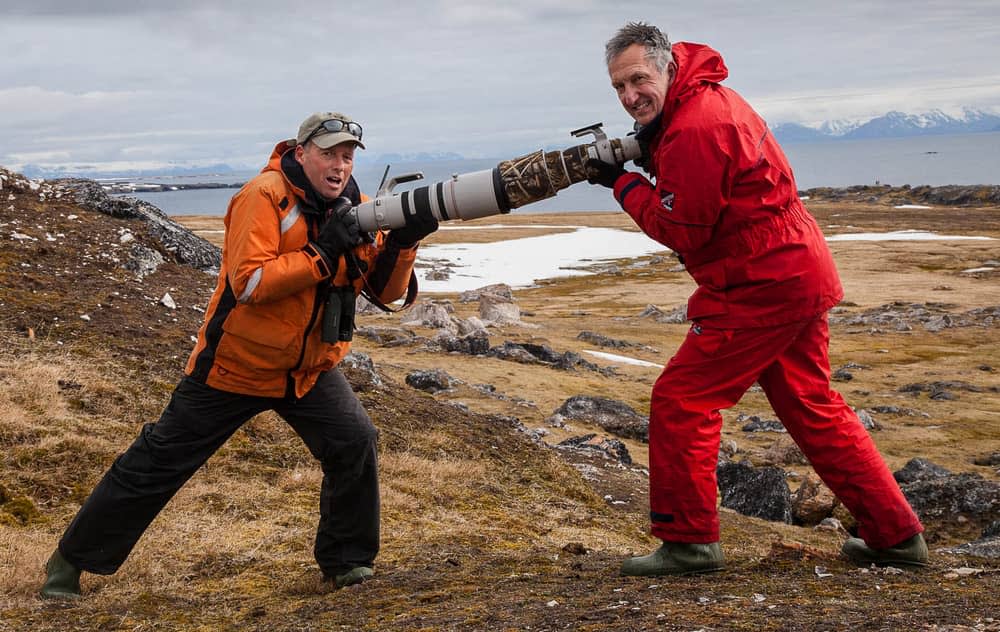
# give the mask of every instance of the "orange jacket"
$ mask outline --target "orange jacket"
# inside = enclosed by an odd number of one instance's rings
[[[410,281],[417,248],[399,248],[380,231],[353,250],[361,275],[352,280],[345,257],[341,255],[333,278],[321,257],[308,245],[323,221],[302,188],[295,185],[282,169],[282,156],[291,149],[285,140],[276,146],[266,167],[231,199],[225,219],[225,236],[219,277],[194,348],[187,363],[185,373],[201,383],[229,392],[266,397],[303,396],[312,388],[321,372],[331,369],[349,352],[350,342],[324,343],[321,338],[325,284],[341,288],[352,284],[356,296],[366,284],[379,300],[386,304],[403,296]]]

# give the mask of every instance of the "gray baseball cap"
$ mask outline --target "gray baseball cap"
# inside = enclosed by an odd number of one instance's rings
[[[303,145],[310,140],[319,147],[325,149],[344,142],[352,142],[363,149],[366,147],[361,143],[362,127],[345,114],[336,112],[318,112],[312,114],[303,121],[299,128],[296,140],[298,145]]]

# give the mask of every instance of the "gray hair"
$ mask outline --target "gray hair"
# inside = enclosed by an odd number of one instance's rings
[[[605,49],[606,64],[610,66],[611,62],[619,55],[632,45],[638,44],[644,47],[646,51],[645,57],[654,64],[659,72],[663,72],[673,60],[671,43],[666,34],[662,32],[655,26],[642,22],[627,22],[607,43]]]

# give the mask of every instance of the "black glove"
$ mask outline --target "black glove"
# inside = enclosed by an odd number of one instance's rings
[[[333,203],[329,212],[329,217],[320,230],[319,234],[313,243],[314,248],[322,255],[331,269],[336,269],[338,258],[362,242],[361,230],[354,213],[350,212],[353,205],[347,197],[339,197]]]
[[[618,178],[626,173],[625,169],[620,165],[616,164],[610,164],[597,159],[589,159],[585,164],[588,176],[587,181],[591,184],[598,184],[613,189]]]
[[[406,226],[391,230],[388,237],[392,242],[401,247],[411,247],[424,238],[438,229],[439,223],[429,208],[418,210],[413,214],[406,217]]]

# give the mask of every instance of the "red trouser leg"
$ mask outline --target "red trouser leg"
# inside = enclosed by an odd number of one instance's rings
[[[761,375],[759,381],[777,415],[819,476],[858,521],[859,534],[869,546],[876,548],[890,547],[921,532],[922,526],[906,500],[868,433],[840,395],[829,388],[828,326],[826,315],[808,323],[794,341]]]
[[[767,366],[771,364],[801,324],[763,329],[725,330],[692,326],[687,336],[654,385],[651,396],[649,434],[651,532],[663,541],[707,543],[719,541],[719,524],[716,505],[717,495],[716,470],[722,420],[719,411],[733,406]]]

